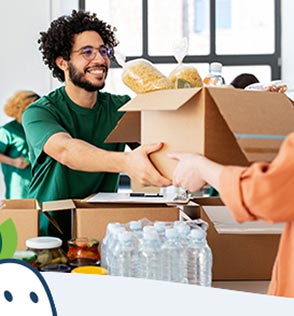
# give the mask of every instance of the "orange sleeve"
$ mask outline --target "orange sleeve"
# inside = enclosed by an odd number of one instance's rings
[[[277,156],[272,163],[255,163],[247,168],[231,166],[225,166],[220,176],[220,194],[223,201],[232,211],[236,220],[240,222],[246,221],[259,220],[270,222],[279,222],[294,221],[294,133],[292,133],[284,141]]]

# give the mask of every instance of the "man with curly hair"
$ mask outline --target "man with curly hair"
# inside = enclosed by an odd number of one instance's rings
[[[28,156],[28,148],[22,123],[22,116],[23,112],[32,102],[36,101],[39,97],[35,92],[23,90],[25,91],[17,91],[7,102],[4,107],[5,114],[15,119],[0,127],[0,160],[5,186],[5,199],[18,199],[27,198],[28,194],[28,190],[31,178],[31,171]]]
[[[66,84],[43,97],[28,108],[25,112],[23,118],[23,123],[31,155],[32,169],[32,180],[29,192],[30,197],[37,198],[39,202],[71,198],[84,198],[92,193],[103,192],[115,192],[118,187],[119,173],[125,173],[138,182],[145,185],[167,186],[172,182],[160,175],[149,160],[148,155],[162,148],[162,143],[141,146],[130,152],[124,152],[125,144],[121,143],[104,143],[105,139],[123,115],[118,109],[129,100],[129,96],[122,96],[100,91],[104,86],[113,53],[113,49],[118,43],[114,34],[115,28],[98,19],[96,15],[86,12],[73,10],[71,15],[59,17],[52,22],[47,32],[41,32],[39,42],[44,62],[52,70],[53,76]],[[52,212],[51,214],[58,221],[64,234],[59,237],[65,240],[70,238],[70,219],[69,212]],[[58,235],[57,231],[51,226],[46,218],[42,214],[41,223],[41,235]]]

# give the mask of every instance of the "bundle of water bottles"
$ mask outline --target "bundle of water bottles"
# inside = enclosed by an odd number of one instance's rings
[[[206,286],[210,286],[212,278],[212,253],[206,239],[206,231],[208,227],[207,223],[200,219],[189,221],[163,222],[151,222],[147,219],[143,219],[138,221],[132,221],[126,224],[113,223],[109,223],[107,227],[107,231],[101,245],[101,265],[108,270],[108,274],[116,276],[120,276],[160,280]]]

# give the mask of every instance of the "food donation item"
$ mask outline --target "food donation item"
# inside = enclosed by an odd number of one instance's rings
[[[125,84],[137,94],[156,90],[169,89],[174,88],[172,82],[157,69],[152,65],[152,63],[144,59],[134,59],[136,60],[129,61],[124,64],[124,70],[122,75],[122,79]]]
[[[202,87],[203,83],[201,78],[196,68],[192,66],[181,64],[180,64],[170,73],[169,78],[175,85],[177,84],[177,80],[181,79],[184,80],[190,84],[190,87]]]
[[[68,241],[68,247],[67,258],[68,256],[70,266],[74,267],[88,265],[96,265],[100,263],[100,255],[98,249],[99,241],[93,238],[82,237],[80,238],[73,239]]]
[[[40,269],[50,264],[57,264],[61,263],[66,264],[68,260],[66,256],[61,248],[62,244],[62,240],[58,238],[54,237],[49,237],[44,236],[40,237],[37,237],[26,240],[26,245],[28,249],[33,251],[37,254],[36,262],[36,266]]]
[[[174,47],[174,56],[178,63],[177,67],[170,73],[169,78],[171,82],[175,85],[175,88],[187,88],[187,85],[182,85],[182,81],[189,84],[191,88],[192,87],[203,87],[203,82],[200,75],[199,75],[198,71],[194,66],[185,64],[184,65],[183,60],[186,55],[188,51],[188,43],[187,38],[183,38],[175,42]]]

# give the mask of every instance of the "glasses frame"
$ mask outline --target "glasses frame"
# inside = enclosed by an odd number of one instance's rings
[[[90,45],[86,45],[88,46],[84,46],[77,50],[73,50],[72,53],[79,53],[85,60],[90,61],[94,60],[96,57],[98,52],[104,59],[107,58],[109,59],[110,58],[114,56],[114,51],[113,47],[109,47],[105,45],[102,45],[98,47],[94,47]],[[86,52],[87,50],[91,50],[93,51],[91,55],[91,57],[87,56]]]

